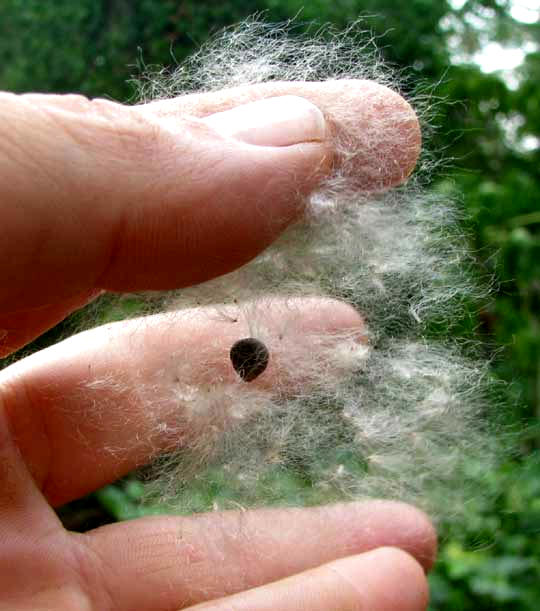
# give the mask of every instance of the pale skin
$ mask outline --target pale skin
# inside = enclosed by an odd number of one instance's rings
[[[373,152],[353,159],[354,180],[365,190],[384,190],[403,182],[414,168],[420,147],[420,134],[415,114],[401,97],[385,88],[362,80],[330,83],[271,83],[129,107],[80,97],[0,94],[0,356],[10,354],[104,291],[158,290],[189,286],[231,271],[256,256],[302,214],[302,201],[341,160],[334,154],[335,139],[344,133],[360,142],[359,150]],[[65,531],[52,508],[79,497],[129,472],[171,445],[171,438],[160,438],[135,394],[124,391],[135,378],[151,381],[163,369],[166,350],[192,354],[189,384],[205,383],[205,362],[198,367],[196,345],[211,345],[216,354],[204,355],[228,377],[235,374],[223,358],[236,338],[227,326],[197,309],[187,322],[155,317],[139,328],[132,322],[89,331],[18,362],[0,372],[0,610],[171,611],[179,609],[313,611],[419,611],[427,607],[426,575],[435,557],[436,538],[429,520],[417,509],[397,502],[370,501],[309,509],[276,509],[219,512],[191,517],[154,517],[109,525],[82,535]],[[336,300],[310,298],[297,304],[305,315],[292,321],[297,333],[363,329],[362,315]],[[98,401],[118,407],[105,412],[98,428],[85,417],[96,400],[95,380],[114,375],[121,384],[104,386]],[[253,383],[271,392],[273,379],[282,373],[278,361]],[[270,105],[252,105],[228,114],[218,114],[258,100],[270,100]],[[113,441],[126,449],[121,456],[107,451]],[[273,301],[277,320],[281,319],[279,300]],[[118,427],[118,413],[130,416]],[[198,435],[196,424],[183,435]]]

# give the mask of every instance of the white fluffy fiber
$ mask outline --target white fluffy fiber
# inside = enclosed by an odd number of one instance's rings
[[[274,504],[306,504],[373,497],[407,500],[429,511],[435,519],[458,514],[470,495],[480,492],[471,473],[490,469],[495,457],[488,396],[491,388],[489,366],[472,341],[455,338],[454,330],[479,291],[470,276],[471,264],[453,204],[426,188],[431,165],[425,156],[410,183],[383,195],[360,192],[346,161],[368,152],[354,150],[354,144],[343,137],[338,144],[345,162],[310,200],[305,221],[292,228],[254,261],[228,276],[167,296],[164,309],[182,311],[195,305],[215,305],[215,316],[241,316],[252,334],[265,342],[272,299],[287,297],[289,310],[294,313],[299,296],[325,296],[342,300],[356,308],[366,320],[367,343],[359,344],[345,333],[343,337],[313,336],[298,342],[284,324],[282,347],[269,347],[301,378],[310,382],[296,385],[277,379],[273,391],[259,390],[245,383],[225,384],[218,379],[206,388],[182,388],[180,367],[178,384],[158,391],[172,397],[179,430],[192,418],[206,424],[155,465],[157,483],[154,492],[182,511]],[[251,21],[216,38],[173,74],[153,74],[142,80],[142,101],[274,80],[310,80],[369,78],[393,87],[394,82],[380,62],[371,42],[362,46],[352,34],[336,35],[327,30],[300,39],[288,30]],[[154,388],[140,389],[151,414]]]

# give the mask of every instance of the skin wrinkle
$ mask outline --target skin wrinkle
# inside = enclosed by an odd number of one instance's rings
[[[0,428],[7,431],[7,436],[4,440],[0,439],[0,444],[12,444],[25,460],[28,467],[37,477],[37,485],[43,485],[50,471],[51,457],[48,433],[45,420],[39,410],[29,413],[26,409],[23,418],[18,411],[31,404],[24,381],[16,383],[16,390],[12,390],[11,384],[0,384],[0,418],[5,419],[5,425],[0,423]],[[26,457],[30,454],[25,447],[20,447],[20,436],[23,430],[30,431],[32,439],[39,439],[40,445],[39,459],[28,463]],[[4,474],[0,479],[3,485],[1,498],[8,494],[6,483],[10,479]],[[9,462],[3,462],[5,467],[9,469]],[[18,410],[16,418],[14,410]]]
[[[188,543],[187,537],[173,536],[169,533],[165,533],[167,541],[156,544],[156,537],[159,541],[164,537],[160,530],[156,530],[137,536],[137,548],[138,554],[137,563],[141,569],[134,572],[143,580],[167,572],[168,567],[172,569],[171,574],[175,574],[175,581],[181,583],[180,587],[176,584],[176,591],[182,592],[181,597],[177,596],[174,600],[183,607],[196,601],[197,591],[193,589],[192,581],[197,581],[196,577],[197,573],[194,568],[206,560],[206,556],[212,553],[207,544],[213,542],[205,539],[205,533],[199,533],[196,537],[194,531],[190,533],[191,539],[198,542],[198,551],[194,544]],[[186,529],[187,524],[180,520],[179,532]],[[92,544],[92,539],[88,538],[87,544],[91,547],[98,548]],[[110,584],[114,583],[114,579],[108,577]],[[142,518],[143,521],[151,521],[151,518]],[[183,580],[184,574],[192,576]],[[169,543],[173,538],[173,546]]]
[[[108,163],[126,164],[144,167],[154,156],[150,153],[157,148],[161,133],[161,129],[151,121],[137,113],[131,108],[119,104],[98,99],[88,100],[88,108],[92,112],[73,112],[69,109],[55,106],[49,107],[47,115],[69,138],[74,145],[73,150],[86,153],[90,153],[97,158],[106,159]],[[96,149],[100,149],[101,156],[95,155]]]
[[[103,266],[96,275],[93,286],[100,287],[98,290],[103,291],[104,279],[110,274],[110,270],[114,269],[117,264],[126,232],[126,228],[128,223],[127,215],[128,213],[126,209],[121,209],[116,220],[112,225],[112,229],[110,232],[108,242],[108,253],[105,257],[105,261]]]
[[[90,600],[94,600],[91,609],[104,609],[104,611],[124,611],[116,603],[117,597],[110,586],[115,581],[111,576],[117,575],[117,567],[115,563],[109,562],[107,558],[99,553],[99,550],[90,545],[90,541],[87,535],[83,534],[73,533],[70,535],[74,539],[73,546],[76,555],[80,563],[80,573],[83,577],[84,585],[82,589],[87,592]],[[95,593],[101,593],[100,600],[96,602]],[[102,607],[104,600],[108,603],[106,607]]]
[[[10,126],[10,129],[2,129],[0,141],[1,142],[0,151],[5,150],[4,161],[11,165],[14,161],[23,168],[23,174],[32,175],[39,173],[46,176],[51,182],[52,178],[47,172],[40,159],[35,156],[33,147],[25,146],[26,142],[23,138],[18,137],[18,132],[11,129],[12,124],[18,125],[20,121],[24,121],[24,115],[21,111],[18,104],[18,96],[14,94],[4,92],[0,92],[0,107],[3,117],[7,115],[15,114],[11,121],[7,120],[0,122],[0,126],[3,124]],[[44,112],[38,108],[37,111],[42,116],[46,116]],[[18,150],[19,156],[17,159],[14,154]],[[17,106],[15,112],[12,109],[13,104]],[[19,129],[25,127],[21,125]]]
[[[362,600],[364,598],[363,594],[362,589],[355,584],[351,579],[339,571],[337,570],[335,566],[329,565],[331,566],[326,567],[326,570],[332,573],[339,578],[340,584],[344,585],[355,595],[350,599],[355,601],[354,607],[349,607],[350,611],[370,611],[369,607],[365,606]]]

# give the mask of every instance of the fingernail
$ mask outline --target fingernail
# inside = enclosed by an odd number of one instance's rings
[[[326,131],[326,123],[323,115],[319,108],[304,98],[296,96],[281,96],[262,100],[235,107],[227,111],[216,113],[205,118],[204,122],[226,137],[231,137],[252,145],[277,147],[293,145],[308,142],[319,142],[324,140]]]

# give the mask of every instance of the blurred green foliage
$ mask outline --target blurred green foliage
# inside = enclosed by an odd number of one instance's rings
[[[434,153],[450,160],[434,188],[448,191],[463,202],[479,267],[495,277],[495,299],[477,315],[477,329],[493,348],[502,350],[493,363],[499,376],[510,383],[508,392],[514,396],[505,421],[530,428],[531,433],[523,442],[521,455],[494,473],[485,473],[486,498],[497,500],[471,506],[461,534],[448,539],[443,531],[439,565],[432,577],[433,609],[534,610],[540,599],[540,471],[537,454],[538,438],[534,426],[540,413],[540,86],[540,23],[521,23],[512,18],[510,0],[469,0],[451,3],[445,0],[411,0],[405,4],[389,0],[242,0],[223,0],[219,3],[175,0],[53,0],[2,0],[0,7],[0,88],[13,91],[74,92],[128,101],[133,94],[128,80],[143,64],[173,67],[212,33],[260,10],[268,22],[283,21],[300,14],[300,21],[330,22],[341,28],[363,16],[363,27],[373,32],[386,60],[398,69],[408,69],[404,92],[413,93],[420,82],[422,91],[430,91],[437,110],[431,144]],[[470,58],[490,41],[527,49],[522,65],[511,74],[483,72]],[[92,498],[113,516],[120,519],[139,515],[140,484],[130,480],[101,490]],[[40,345],[66,334],[66,326],[50,332]],[[213,485],[192,491],[194,505],[199,495],[212,495]],[[109,308],[103,319],[115,319],[123,313]],[[137,302],[125,302],[120,308],[136,309]],[[285,489],[292,483],[284,480],[278,484]]]
[[[466,521],[459,527],[463,529],[460,537],[442,541],[437,568],[430,578],[433,610],[463,611],[488,610],[522,611],[538,609],[540,573],[540,488],[539,467],[540,453],[536,452],[529,456],[526,464],[519,468],[510,463],[496,472],[486,473],[483,479],[485,495],[478,495],[468,508]]]

